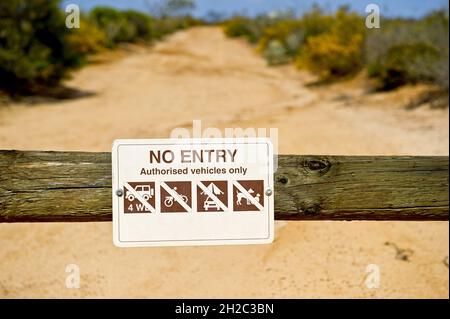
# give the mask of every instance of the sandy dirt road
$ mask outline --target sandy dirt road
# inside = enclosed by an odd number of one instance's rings
[[[310,75],[295,70],[290,66],[271,68],[244,42],[225,38],[219,28],[201,27],[178,33],[150,49],[139,49],[111,62],[88,66],[75,74],[67,85],[94,94],[89,97],[60,102],[44,102],[33,105],[16,105],[0,108],[0,149],[109,151],[113,140],[117,138],[167,138],[173,128],[182,127],[190,128],[194,119],[202,120],[202,127],[232,128],[239,127],[278,128],[278,150],[283,154],[404,155],[449,155],[448,110],[431,110],[425,107],[407,111],[403,106],[418,88],[407,88],[391,93],[365,95],[359,79],[326,87],[312,87],[304,85],[314,80]],[[449,222],[277,222],[275,242],[270,246],[200,247],[119,249],[112,245],[112,223],[0,224],[0,297],[238,297],[448,297],[449,289],[448,265],[444,262],[449,250]],[[81,273],[81,286],[78,290],[65,288],[66,266],[72,263],[79,265]],[[380,287],[372,290],[366,287],[366,266],[375,263],[380,267]]]

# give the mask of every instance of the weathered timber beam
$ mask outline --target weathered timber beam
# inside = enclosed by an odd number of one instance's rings
[[[449,220],[449,192],[448,157],[410,156],[320,156],[281,155],[278,158],[278,168],[275,174],[275,219],[280,220]],[[67,222],[110,221],[112,217],[111,210],[111,158],[109,153],[20,151],[0,151],[0,222]]]

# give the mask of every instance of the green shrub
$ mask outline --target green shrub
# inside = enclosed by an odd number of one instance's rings
[[[232,37],[239,37],[246,36],[250,35],[250,26],[251,22],[250,19],[243,17],[234,17],[234,18],[227,21],[224,26],[224,31],[227,36]]]
[[[80,20],[80,28],[76,29],[71,29],[68,36],[68,40],[72,47],[79,53],[83,55],[97,53],[103,50],[107,46],[107,41],[106,34],[87,19],[82,16]]]
[[[259,42],[259,49],[264,55],[270,64],[277,64],[289,62],[294,59],[310,37],[319,35],[329,31],[332,25],[333,17],[324,14],[320,8],[315,6],[311,11],[305,14],[299,19],[285,19],[277,21],[275,24],[264,29],[263,34]]]
[[[409,83],[415,83],[420,81],[424,82],[433,80],[433,63],[438,59],[439,55],[436,49],[423,43],[395,45],[389,48],[382,62],[378,63],[373,63],[368,66],[368,72],[369,76],[374,77],[380,80],[379,89],[391,89]]]
[[[259,41],[259,49],[267,59],[269,64],[279,64],[289,62],[292,58],[296,56],[300,47],[303,42],[304,37],[300,21],[296,20],[289,20],[285,21],[281,21],[276,24],[265,29],[261,38]]]
[[[188,16],[166,16],[159,18],[155,18],[140,12],[132,10],[122,11],[107,7],[96,7],[90,13],[90,18],[93,23],[106,34],[108,47],[115,47],[118,43],[123,42],[151,41],[163,38],[166,35],[193,26],[202,24],[202,21]]]
[[[189,16],[178,16],[174,17],[165,17],[154,19],[153,24],[153,34],[155,39],[161,39],[165,36],[174,32],[188,28],[194,26],[203,25],[203,21]]]
[[[122,42],[131,42],[135,40],[136,31],[136,27],[128,21],[127,17],[120,11],[113,8],[107,7],[96,7],[90,12],[89,16],[92,22],[100,29],[106,34],[107,44],[108,47],[114,47],[117,43]]]
[[[263,35],[265,30],[277,22],[277,20],[270,18],[266,16],[260,16],[253,19],[239,16],[235,16],[224,23],[224,31],[227,36],[232,37],[243,37],[251,43],[255,44],[260,40]]]
[[[59,6],[59,0],[10,0],[12,1],[0,1],[0,90],[21,94],[26,93],[44,93],[56,86],[67,75],[69,70],[83,64],[87,55],[101,51],[106,47],[111,48],[122,42],[151,41],[167,34],[201,23],[202,22],[189,16],[177,17],[167,17],[156,20],[146,14],[132,10],[122,11],[107,7],[96,7],[86,16],[82,14],[79,29],[68,29],[65,25],[65,14]]]
[[[380,29],[369,32],[365,47],[369,75],[377,81],[377,89],[392,89],[407,83],[426,82],[433,83],[448,91],[448,78],[449,74],[448,51],[449,42],[448,33],[448,13],[443,10],[432,13],[421,20],[402,20],[398,19],[385,22],[384,26]]]
[[[280,41],[275,39],[271,40],[264,50],[264,56],[270,65],[274,65],[283,64],[289,61],[289,55],[285,45]]]
[[[353,74],[361,69],[363,65],[363,46],[365,33],[364,20],[358,14],[349,12],[345,9],[340,9],[333,18],[331,26],[329,30],[318,35],[308,37],[306,43],[301,49],[298,57],[297,64],[300,67],[304,67],[309,70],[318,75],[323,79],[327,79],[345,76]]]
[[[126,20],[128,24],[132,26],[133,30],[132,34],[129,35],[128,41],[133,42],[139,40],[147,41],[151,41],[153,37],[153,19],[149,16],[141,12],[136,11],[132,10],[127,10],[122,13]]]
[[[57,85],[62,78],[66,76],[69,69],[79,66],[83,61],[84,55],[79,52],[68,39],[69,32],[65,25],[65,17],[56,0],[47,0],[43,6],[43,1],[35,0],[11,0],[0,2],[1,17],[0,22],[0,88],[13,93],[36,93],[41,87]]]
[[[303,34],[304,40],[303,44],[311,37],[320,35],[330,31],[332,27],[335,20],[333,16],[325,14],[322,9],[318,6],[314,6],[311,11],[305,13],[300,19],[301,23],[301,29]]]

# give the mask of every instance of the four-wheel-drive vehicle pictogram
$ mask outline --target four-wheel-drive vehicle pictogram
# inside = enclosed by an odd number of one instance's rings
[[[154,188],[152,188],[148,185],[138,185],[134,187],[134,189],[143,199],[147,201],[148,200],[154,196]],[[136,198],[135,197],[131,192],[128,192],[127,195],[127,200],[132,201]]]

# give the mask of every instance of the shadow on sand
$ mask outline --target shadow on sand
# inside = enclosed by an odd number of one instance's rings
[[[50,88],[43,88],[32,93],[26,94],[8,94],[10,95],[0,93],[0,104],[21,103],[32,105],[36,104],[45,103],[53,103],[60,102],[66,100],[72,100],[91,97],[96,95],[97,93],[90,91],[81,90],[74,88],[61,85],[56,87]]]

